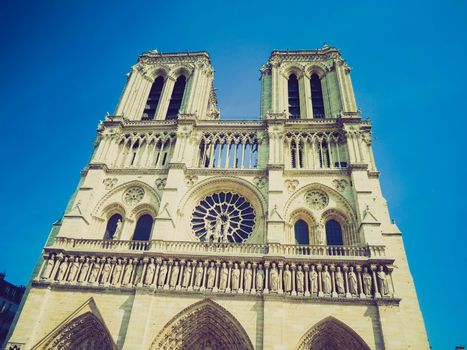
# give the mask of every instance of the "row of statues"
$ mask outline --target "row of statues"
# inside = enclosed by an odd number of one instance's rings
[[[361,266],[341,265],[304,264],[268,262],[236,262],[197,260],[189,261],[170,260],[159,258],[104,258],[61,256],[52,254],[45,260],[40,279],[46,281],[121,286],[147,286],[164,289],[209,290],[217,292],[250,293],[270,293],[298,295],[361,297],[383,296],[388,297],[393,295],[392,281],[389,268],[382,265]]]

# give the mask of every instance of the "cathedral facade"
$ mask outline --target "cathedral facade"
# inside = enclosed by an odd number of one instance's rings
[[[317,50],[273,51],[262,69],[261,114],[258,120],[221,120],[213,84],[213,69],[207,52],[175,53],[144,52],[128,74],[128,80],[115,112],[99,124],[93,153],[62,219],[53,226],[5,348],[9,350],[49,349],[260,350],[429,349],[425,328],[399,229],[390,219],[373,154],[370,122],[361,118],[355,100],[349,68],[337,49],[326,46]]]

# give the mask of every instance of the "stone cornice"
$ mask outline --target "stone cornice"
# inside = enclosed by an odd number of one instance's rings
[[[205,51],[194,52],[176,53],[160,53],[156,51],[151,51],[141,54],[138,58],[138,63],[148,64],[163,63],[169,64],[172,63],[196,63],[200,62],[203,63],[210,64],[210,59],[209,54]]]

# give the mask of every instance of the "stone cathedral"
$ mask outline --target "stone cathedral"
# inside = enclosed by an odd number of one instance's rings
[[[61,220],[55,223],[36,267],[20,311],[4,348],[8,350],[116,349],[173,350],[366,350],[430,349],[400,231],[391,220],[381,188],[372,149],[371,123],[360,116],[355,100],[349,68],[337,49],[326,45],[317,50],[273,51],[261,70],[261,93],[260,116],[257,120],[221,120],[217,103],[210,58],[207,52],[161,53],[155,50],[142,54],[133,67],[114,114],[99,123],[91,159],[82,172],[80,181]]]

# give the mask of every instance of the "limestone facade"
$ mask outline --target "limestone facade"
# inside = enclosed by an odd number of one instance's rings
[[[207,52],[161,54],[153,51],[142,54],[128,76],[128,81],[115,112],[98,125],[94,151],[61,221],[54,225],[5,348],[11,349],[216,349],[295,350],[316,349],[429,349],[426,333],[399,229],[391,222],[372,152],[371,123],[362,119],[356,107],[349,68],[336,48],[325,46],[319,50],[274,51],[262,69],[261,119],[257,120],[221,120],[213,84],[213,70]]]

